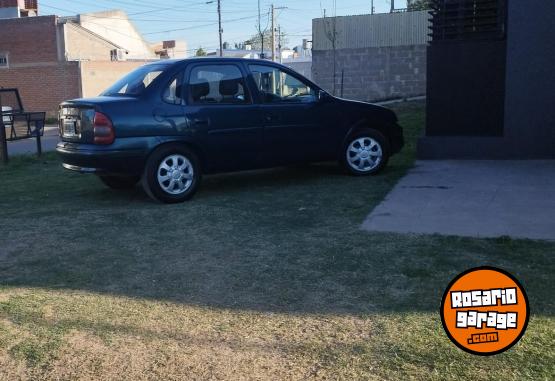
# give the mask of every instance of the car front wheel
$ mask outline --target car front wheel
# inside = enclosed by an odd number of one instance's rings
[[[341,160],[341,164],[350,174],[358,176],[373,175],[379,173],[387,164],[389,157],[389,147],[386,138],[378,131],[371,129],[364,129],[357,132],[350,136],[343,148],[343,152]]]
[[[185,146],[175,145],[171,145],[160,148],[153,153],[148,160],[145,169],[142,180],[143,187],[146,193],[154,200],[165,203],[179,203],[190,199],[196,191],[200,182],[201,174],[199,163],[197,156]]]

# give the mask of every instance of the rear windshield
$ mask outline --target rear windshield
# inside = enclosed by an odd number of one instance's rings
[[[142,94],[152,83],[167,67],[166,65],[147,65],[136,69],[119,80],[104,92],[100,95],[109,96],[125,95],[132,96],[137,96]]]

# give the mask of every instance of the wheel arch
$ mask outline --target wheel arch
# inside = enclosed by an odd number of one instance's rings
[[[343,155],[342,151],[345,146],[348,142],[351,136],[355,134],[359,131],[367,129],[374,130],[380,132],[384,136],[390,146],[386,147],[391,150],[391,134],[387,132],[388,128],[384,124],[378,123],[373,123],[365,118],[359,120],[354,123],[348,128],[339,148],[337,154],[339,159]]]
[[[145,160],[145,166],[148,161],[154,152],[165,147],[174,145],[178,145],[183,146],[191,150],[197,157],[203,174],[207,171],[207,165],[206,156],[203,151],[198,144],[191,141],[178,139],[168,139],[164,140],[150,150]]]

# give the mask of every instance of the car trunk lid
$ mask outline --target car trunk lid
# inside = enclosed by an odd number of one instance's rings
[[[62,141],[86,143],[93,143],[94,139],[93,130],[93,124],[95,113],[95,106],[91,104],[69,102],[65,102],[60,105],[59,114],[59,128]]]

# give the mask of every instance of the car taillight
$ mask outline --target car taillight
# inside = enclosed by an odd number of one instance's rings
[[[115,134],[112,123],[108,117],[100,112],[96,112],[94,117],[93,126],[94,143],[102,145],[108,145],[113,143],[115,138]]]

